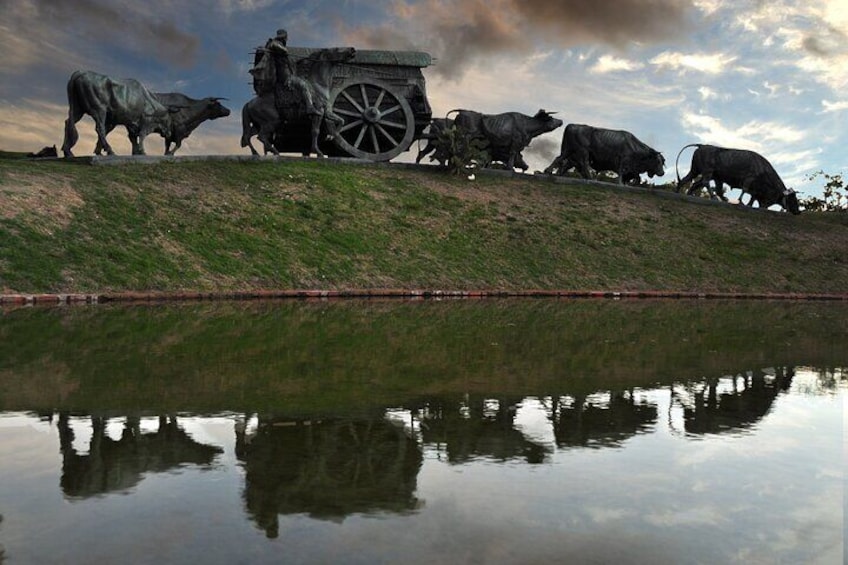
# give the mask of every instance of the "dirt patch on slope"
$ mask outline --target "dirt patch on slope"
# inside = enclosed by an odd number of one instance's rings
[[[74,210],[84,204],[84,200],[77,191],[72,188],[69,179],[60,177],[33,176],[19,173],[9,173],[5,181],[0,187],[0,218],[13,219],[25,212],[38,214],[47,220],[42,227],[48,231],[52,228],[64,228],[70,223],[74,215]]]

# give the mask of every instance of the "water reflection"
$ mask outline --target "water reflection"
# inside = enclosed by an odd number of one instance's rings
[[[359,418],[326,417],[318,419],[293,418],[264,413],[234,417],[234,448],[236,458],[244,470],[244,501],[247,514],[270,538],[277,537],[280,515],[306,514],[314,518],[336,520],[355,513],[406,513],[418,509],[422,503],[416,496],[417,478],[427,448],[454,465],[481,459],[497,462],[522,461],[531,464],[544,464],[556,450],[619,448],[631,437],[655,431],[660,424],[658,398],[668,395],[668,410],[681,409],[685,433],[693,435],[731,433],[750,429],[769,413],[777,396],[789,390],[795,373],[793,366],[747,371],[731,377],[688,382],[649,394],[639,389],[599,391],[588,395],[551,395],[540,397],[468,395],[435,395],[411,401],[401,408],[406,422],[394,417],[390,406]],[[121,428],[117,440],[107,433],[110,419],[102,415],[87,416],[91,437],[81,447],[74,431],[86,420],[62,410],[55,417],[62,460],[61,490],[69,498],[85,498],[113,492],[127,492],[150,473],[163,473],[189,466],[208,469],[223,452],[221,447],[196,441],[183,429],[175,415],[160,415],[156,429],[143,429],[138,414],[111,418]],[[521,410],[533,412],[529,400],[536,401],[535,435],[529,436],[515,418]],[[671,416],[666,425],[674,427]]]
[[[703,384],[697,384],[686,387],[684,394],[675,394],[674,400],[683,406],[685,431],[694,435],[709,434],[732,433],[750,428],[768,414],[777,396],[789,390],[795,373],[795,367],[778,367],[768,373],[762,370],[754,370],[723,379],[710,378]]]
[[[517,406],[524,400],[519,397],[503,397],[495,399],[477,395],[466,395],[461,399],[433,398],[425,401],[423,407],[419,409],[421,436],[424,443],[445,452],[450,463],[462,463],[478,458],[487,458],[501,462],[514,459],[524,460],[528,463],[542,463],[550,448],[527,439],[514,425]]]
[[[623,441],[636,434],[646,432],[657,420],[657,406],[646,399],[637,400],[633,389],[626,391],[611,391],[605,396],[596,394],[591,396],[559,397],[552,402],[551,418],[557,446],[562,447],[619,447]]]
[[[210,555],[223,562],[351,562],[498,562],[587,561],[692,563],[825,561],[841,531],[843,474],[840,404],[848,393],[843,370],[808,367],[846,367],[847,308],[839,304],[519,302],[472,303],[301,303],[13,311],[0,319],[0,558],[22,563],[65,562],[197,562]]]
[[[98,415],[90,417],[91,437],[86,450],[79,450],[74,446],[75,432],[70,423],[68,412],[60,412],[57,419],[62,464],[61,489],[66,496],[73,498],[85,498],[112,492],[125,492],[138,484],[145,474],[169,472],[187,465],[209,467],[222,449],[216,446],[202,444],[193,440],[179,425],[175,416],[158,416],[158,430],[153,432],[141,430],[139,417],[135,415],[125,417],[120,438],[115,440],[106,433],[108,417]]]
[[[248,515],[271,538],[277,538],[279,525],[278,515],[305,514],[322,519],[338,519],[354,513],[392,512],[403,513],[416,509],[420,503],[415,495],[417,476],[423,459],[420,446],[399,427],[384,419],[353,420],[347,419],[297,420],[261,415],[255,428],[249,431],[243,419],[236,423],[236,456],[245,469],[244,499]]]

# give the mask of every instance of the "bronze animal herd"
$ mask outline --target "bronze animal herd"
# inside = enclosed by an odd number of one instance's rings
[[[400,90],[381,81],[354,83],[345,91],[332,93],[335,67],[355,67],[358,53],[352,48],[314,49],[295,63],[289,53],[303,48],[286,48],[287,34],[282,30],[259,49],[251,71],[256,96],[243,106],[241,146],[258,155],[249,139],[257,134],[265,153],[278,154],[283,129],[302,128],[302,154],[323,156],[319,142],[341,141],[342,153],[385,161],[408,149],[415,138],[426,142],[416,157],[417,164],[426,156],[443,164],[449,156],[438,148],[440,134],[451,128],[483,143],[490,159],[483,166],[500,161],[508,170],[529,169],[521,154],[534,138],[563,126],[563,121],[542,109],[532,116],[516,112],[485,114],[470,110],[454,110],[445,118],[433,118],[424,93],[423,78],[417,68],[429,62],[429,55],[413,52],[370,52],[369,63],[388,54],[396,57],[427,56],[424,60],[385,68],[405,80]],[[184,141],[201,123],[230,115],[217,97],[194,99],[179,93],[153,93],[135,79],[116,79],[87,70],[72,73],[67,85],[69,107],[61,153],[69,158],[78,139],[76,124],[86,113],[94,119],[97,138],[95,153],[115,154],[106,137],[118,124],[125,127],[134,155],[144,155],[144,137],[157,132],[165,139],[165,155],[173,155]],[[675,165],[686,148],[695,147],[689,173],[681,179],[678,172],[676,190],[686,189],[688,195],[706,189],[711,197],[727,201],[724,184],[751,196],[746,205],[767,208],[776,204],[795,215],[801,212],[795,191],[786,187],[771,164],[757,152],[692,143],[680,151]],[[639,183],[642,174],[659,177],[665,175],[665,157],[629,132],[571,123],[565,126],[560,153],[543,172],[561,176],[574,169],[587,180],[593,172],[614,172],[619,184]],[[341,139],[346,130],[359,132],[355,139]],[[385,152],[386,143],[398,149]],[[350,76],[345,70],[337,76]],[[319,140],[322,130],[327,137]]]

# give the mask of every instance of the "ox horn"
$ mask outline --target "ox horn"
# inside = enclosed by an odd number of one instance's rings
[[[228,101],[229,99],[225,97],[212,97],[211,99],[214,101],[220,101],[225,100],[223,101]]]

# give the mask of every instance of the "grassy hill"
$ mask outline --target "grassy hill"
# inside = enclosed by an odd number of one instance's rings
[[[430,168],[360,164],[330,160],[179,160],[92,167],[87,160],[27,160],[0,154],[0,292],[99,292],[129,290],[203,290],[408,288],[457,290],[582,289],[756,292],[848,292],[848,213],[806,213],[798,216],[715,205],[658,191],[625,190],[593,184],[558,184],[528,175],[479,175],[474,182]]]

